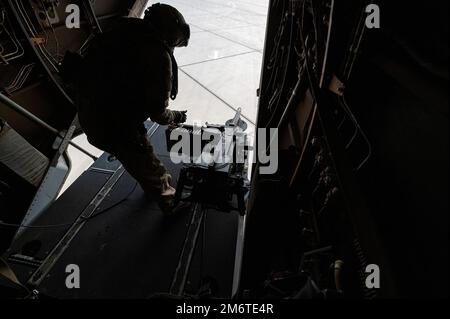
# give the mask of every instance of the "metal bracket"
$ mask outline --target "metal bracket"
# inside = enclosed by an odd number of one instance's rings
[[[197,203],[194,207],[191,222],[189,226],[188,231],[175,274],[173,280],[170,290],[170,294],[178,296],[183,296],[188,275],[195,250],[202,223],[204,219],[205,211],[201,204]]]
[[[34,45],[43,45],[47,42],[46,41],[44,38],[40,37],[32,37],[31,40]]]
[[[333,75],[329,86],[329,90],[339,96],[343,96],[346,88],[345,84],[335,75]]]

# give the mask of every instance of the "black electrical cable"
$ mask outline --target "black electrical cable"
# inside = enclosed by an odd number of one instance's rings
[[[358,22],[353,31],[353,36],[348,46],[349,47],[346,53],[345,60],[346,61],[344,67],[342,74],[343,80],[347,82],[349,81],[354,65],[358,56],[358,52],[359,52],[366,29],[365,20],[367,15],[365,11],[366,5],[361,8],[361,13]],[[368,5],[371,1],[366,1]]]
[[[44,58],[48,60],[49,58],[43,53],[41,45],[35,46],[30,37],[28,41],[31,47],[42,66],[45,70],[52,81],[56,86],[61,93],[65,98],[71,105],[75,105],[73,99],[68,95],[66,91],[59,82],[56,78],[54,73],[50,69],[48,65],[45,61]],[[33,33],[33,31],[28,29],[23,20],[25,18],[20,10],[20,6],[17,6],[17,1],[7,0],[8,3],[19,25],[23,32],[27,35]],[[53,67],[57,69],[54,71],[58,72],[57,68],[54,65]]]
[[[46,229],[63,228],[72,226],[76,224],[80,224],[94,219],[110,211],[124,202],[129,199],[129,198],[135,191],[138,185],[137,181],[131,191],[124,198],[113,205],[101,211],[90,217],[86,218],[82,218],[82,220],[78,222],[69,223],[61,224],[45,225],[29,226],[21,224],[16,224],[6,223],[0,220],[0,227],[4,227],[32,229]]]
[[[279,109],[279,106],[281,102],[281,98],[285,89],[286,83],[287,75],[289,71],[289,67],[291,58],[291,54],[293,46],[293,36],[294,32],[295,16],[294,6],[292,2],[292,0],[290,0],[289,3],[289,8],[288,13],[290,17],[290,27],[289,40],[289,44],[287,47],[287,55],[285,59],[285,65],[283,74],[282,81],[276,103],[275,112]],[[269,127],[270,125],[272,123],[269,123]]]
[[[359,171],[369,160],[372,156],[373,152],[373,148],[370,140],[364,130],[363,130],[356,117],[348,105],[346,101],[345,96],[342,96],[339,100],[340,104],[344,111],[350,118],[353,123],[354,123],[355,127],[359,132],[365,141],[368,147],[368,154],[364,160],[357,166],[356,171]],[[356,133],[349,145],[348,143],[348,148],[349,148],[356,137]]]
[[[345,97],[341,97],[339,105],[340,104],[344,111],[350,118],[354,124],[358,129],[368,145],[369,151],[368,155],[363,161],[356,169],[357,172],[365,165],[372,155],[372,146],[368,137],[362,129],[358,121],[346,102]],[[313,71],[309,63],[307,55],[305,64],[306,68],[306,72],[310,83],[310,87],[311,93],[314,99],[317,103],[319,89],[314,75],[312,71]],[[300,35],[301,43],[305,54],[307,49],[306,43],[303,32],[303,26],[301,26]],[[302,18],[304,18],[305,10],[305,1],[302,8]],[[362,40],[358,39],[358,50],[359,46]],[[357,53],[355,51],[355,56]]]
[[[290,21],[289,44],[287,47],[287,52],[284,60],[286,61],[284,67],[284,71],[282,75],[282,83],[279,89],[275,91],[273,96],[270,101],[269,109],[272,109],[272,105],[275,105],[274,109],[271,116],[266,125],[266,127],[270,127],[280,107],[281,103],[281,98],[285,89],[287,80],[287,76],[289,71],[289,66],[291,63],[292,51],[295,50],[294,39],[295,12],[293,2],[290,0],[289,5],[288,15],[290,16]],[[297,29],[297,34],[295,35],[295,39],[298,35],[298,27]],[[276,77],[278,79],[278,73]]]
[[[281,81],[281,87],[280,85],[274,94],[276,102],[274,104],[276,105],[275,112],[278,108],[282,94],[283,93],[289,68],[292,45],[293,24],[294,24],[293,19],[293,12],[290,10],[292,6],[289,6],[289,11],[288,9],[287,16],[291,18],[287,20],[290,21],[289,43],[286,47],[282,47],[281,63],[285,61],[283,71],[280,75],[277,69],[275,84],[280,82],[277,77],[282,76]],[[269,109],[272,109],[272,105],[269,105]],[[270,99],[273,100],[274,98]],[[288,2],[291,3],[291,1]]]
[[[55,47],[56,52],[51,56],[56,57],[57,64],[58,63],[58,59],[61,58],[60,51],[60,46],[58,38],[56,34],[55,28],[50,20],[50,17],[46,7],[43,1],[44,0],[39,0],[42,8],[44,11],[45,17],[49,27],[51,28],[54,38],[56,49]],[[43,26],[42,29],[46,35],[47,39],[46,42],[48,43],[49,36],[47,34]],[[42,26],[41,22],[40,25]]]
[[[17,224],[13,224],[7,223],[0,221],[0,227],[18,228],[19,229],[23,228],[28,229],[49,229],[60,228],[69,227],[75,224],[76,223],[64,224],[47,225],[37,226],[30,226]]]
[[[267,69],[271,71],[268,82],[266,86],[262,91],[261,95],[265,95],[269,91],[273,91],[276,83],[276,79],[278,76],[278,67],[276,67],[279,63],[280,58],[279,53],[281,51],[280,48],[282,37],[284,33],[285,24],[284,22],[285,18],[282,16],[280,25],[276,35],[274,39],[274,43],[275,45],[270,56],[268,64]],[[284,13],[284,7],[283,9],[283,15]],[[282,55],[281,58],[282,60]]]
[[[276,34],[274,38],[273,43],[275,44],[270,55],[268,62],[267,70],[272,70],[269,77],[269,81],[267,82],[266,87],[262,89],[261,96],[265,95],[269,90],[270,92],[274,91],[274,86],[276,83],[276,78],[278,78],[278,69],[277,65],[279,65],[280,55],[279,57],[280,47],[285,29],[286,11],[286,5],[284,0],[282,3],[281,15],[280,20],[281,22],[279,26]]]

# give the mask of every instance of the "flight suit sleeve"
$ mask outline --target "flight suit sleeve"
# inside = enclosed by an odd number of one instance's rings
[[[172,63],[169,55],[166,51],[161,54],[151,54],[154,56],[146,56],[147,61],[145,64],[145,74],[146,82],[145,87],[146,103],[145,107],[148,111],[150,119],[155,122],[162,125],[167,125],[173,122],[175,118],[174,112],[168,109],[170,98],[170,94],[172,87]]]
[[[164,103],[165,107],[164,111],[160,112],[154,112],[150,115],[150,119],[154,122],[155,122],[161,125],[167,125],[174,122],[174,112],[168,109],[167,109],[169,105],[169,95],[168,97]]]

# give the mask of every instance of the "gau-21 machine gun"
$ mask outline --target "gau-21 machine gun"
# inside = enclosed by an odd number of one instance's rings
[[[245,132],[247,125],[241,118],[241,110],[239,109],[234,118],[221,125],[190,126],[186,125],[177,128],[171,127],[166,132],[168,150],[172,156],[182,158],[185,164],[181,170],[178,182],[176,199],[177,203],[183,202],[192,204],[192,217],[181,253],[178,266],[175,273],[168,298],[179,296],[186,296],[185,291],[186,282],[201,230],[205,225],[206,216],[209,210],[213,209],[226,213],[237,211],[243,217],[246,213],[246,197],[249,191],[248,170],[248,152],[247,141]],[[190,145],[195,147],[187,147],[188,151],[177,148],[177,144],[183,144],[183,138],[185,146]],[[180,150],[175,155],[173,150]],[[214,286],[210,282],[207,286]],[[205,288],[207,292],[212,288]]]

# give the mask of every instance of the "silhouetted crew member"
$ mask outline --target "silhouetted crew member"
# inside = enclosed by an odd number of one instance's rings
[[[146,194],[156,196],[163,210],[170,210],[175,189],[170,186],[171,176],[154,153],[148,138],[144,123],[148,118],[162,125],[184,123],[186,119],[186,112],[168,110],[169,99],[175,99],[178,91],[178,69],[173,53],[175,47],[187,46],[190,38],[190,29],[182,15],[173,7],[161,4],[155,4],[146,11],[144,19],[124,18],[110,31],[98,36],[93,42],[82,64],[78,79],[79,95],[78,105],[80,123],[90,142],[95,146],[115,156],[132,176],[139,182]]]

